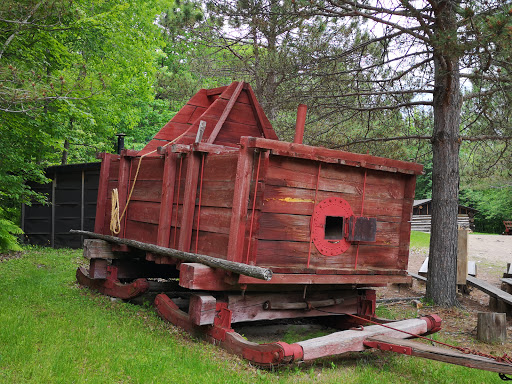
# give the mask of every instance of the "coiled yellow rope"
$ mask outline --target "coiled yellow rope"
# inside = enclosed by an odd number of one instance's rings
[[[112,201],[111,214],[110,229],[111,233],[116,235],[120,233],[120,228],[119,205],[119,195],[118,190],[119,189],[115,188],[112,191]]]
[[[141,156],[139,160],[136,172],[134,178],[125,206],[121,215],[119,215],[120,210],[119,195],[118,189],[114,188],[111,195],[112,199],[111,217],[110,224],[110,230],[113,235],[118,235],[121,230],[121,221],[125,214],[129,204],[136,183],[143,158],[158,151],[156,149]],[[165,147],[169,145],[174,143],[186,134],[191,129],[192,124],[187,130],[177,137],[171,141],[161,147]]]

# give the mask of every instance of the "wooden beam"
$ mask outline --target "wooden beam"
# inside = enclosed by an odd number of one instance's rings
[[[174,198],[174,192],[176,177],[177,154],[166,152],[165,154],[162,189],[162,195],[159,218],[157,241],[157,245],[165,247],[169,246],[171,222],[172,213]]]
[[[100,239],[117,244],[122,244],[149,252],[166,256],[173,257],[182,260],[199,263],[215,268],[222,269],[239,274],[254,277],[258,282],[260,278],[267,281],[272,278],[272,270],[230,261],[209,256],[187,252],[159,246],[153,244],[145,243],[129,239],[124,239],[108,235],[99,234],[87,231],[75,230],[70,230],[70,233],[82,235]]]
[[[512,365],[495,361],[487,358],[475,355],[462,353],[460,351],[437,347],[409,340],[398,339],[393,337],[381,336],[371,336],[366,340],[380,342],[385,344],[411,348],[411,355],[452,364],[506,374],[512,374]]]
[[[466,285],[466,277],[468,274],[468,231],[465,229],[458,229],[458,236],[457,259],[457,285]]]
[[[414,273],[410,272],[407,273],[413,278],[424,282],[428,281],[426,280],[428,279],[424,277]]]
[[[512,306],[512,295],[507,293],[492,285],[486,282],[476,278],[469,275],[467,277],[467,284],[476,288],[487,294],[500,300]]]
[[[113,155],[105,153],[99,154],[102,159],[99,178],[98,196],[96,209],[95,224],[94,231],[97,233],[106,233],[104,228],[106,213],[106,207],[108,188],[108,183],[111,163]]]
[[[304,284],[308,285],[319,284],[348,284],[352,285],[357,284],[364,285],[368,284],[373,286],[377,284],[409,284],[413,281],[410,276],[400,275],[357,275],[353,274],[345,275],[337,275],[333,274],[329,275],[309,274],[293,274],[273,274],[271,284]],[[241,284],[266,284],[263,281],[244,276],[240,276],[238,283]]]
[[[367,155],[357,154],[343,151],[279,141],[262,138],[246,137],[245,136],[240,139],[241,145],[246,145],[252,148],[258,148],[272,150],[273,154],[297,158],[301,158],[345,165],[398,173],[413,174],[420,175],[424,167],[420,164]]]
[[[236,179],[234,189],[234,193],[230,226],[229,240],[227,254],[227,259],[231,261],[242,262],[245,239],[246,225],[249,200],[249,195],[253,164],[253,150],[243,145],[239,153],[236,174]]]
[[[178,249],[184,251],[189,251],[190,249],[193,223],[196,201],[197,190],[199,171],[201,161],[199,153],[191,152],[187,158],[187,166],[183,199],[183,209],[182,218],[180,226],[180,233],[178,241]]]
[[[428,328],[427,321],[422,318],[420,319],[412,319],[394,322],[388,324],[393,330],[377,325],[368,326],[361,330],[350,330],[333,333],[329,335],[302,341],[297,343],[303,348],[304,354],[303,361],[309,361],[321,357],[332,355],[336,355],[348,352],[364,351],[366,348],[363,342],[370,337],[380,335],[386,335],[398,338],[407,338],[412,337],[408,334],[396,330],[400,330],[419,335],[428,332]]]
[[[207,141],[208,144],[213,144],[225,121],[232,109],[241,92],[245,82],[239,82],[239,83],[234,91],[225,108],[216,124]]]
[[[119,215],[121,223],[121,230],[119,235],[123,237],[125,232],[126,226],[125,224],[128,213],[126,211],[123,218],[122,215],[127,202],[127,198],[129,185],[131,159],[132,158],[124,155],[125,150],[123,150],[123,154],[121,155],[120,160],[118,178],[118,185],[119,207]]]

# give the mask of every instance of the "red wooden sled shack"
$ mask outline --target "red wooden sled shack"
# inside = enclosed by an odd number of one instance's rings
[[[84,241],[84,256],[90,260],[89,268],[78,268],[76,277],[80,283],[112,296],[129,299],[155,292],[155,308],[161,316],[179,326],[262,366],[315,359],[319,357],[376,348],[511,374],[512,366],[480,357],[437,349],[403,339],[440,330],[440,318],[434,315],[390,323],[387,327],[372,325],[356,330],[347,330],[292,344],[283,343],[257,344],[248,341],[231,328],[232,323],[276,319],[330,316],[337,328],[347,329],[356,325],[384,322],[375,318],[376,295],[372,288],[392,283],[409,283],[407,272],[411,218],[416,176],[423,168],[418,164],[309,146],[301,144],[305,118],[305,108],[299,108],[295,143],[279,141],[248,83],[236,82],[229,86],[199,91],[180,111],[141,151],[125,150],[119,155],[103,153],[94,232],[72,231],[95,238]]]
[[[95,233],[110,234],[112,189],[117,188],[121,213],[126,207],[127,196],[132,193],[121,224],[120,237],[238,262],[270,268],[274,276],[269,282],[243,276],[230,276],[217,270],[187,267],[187,279],[179,283],[186,288],[217,291],[265,289],[278,290],[282,286],[350,285],[378,286],[388,283],[405,283],[410,281],[406,273],[408,259],[411,217],[416,175],[422,172],[422,166],[418,164],[279,141],[249,85],[235,82],[228,87],[199,91],[141,152],[126,150],[120,155],[103,154]],[[145,259],[161,264],[176,264],[177,260],[150,254]],[[207,123],[201,141],[195,142],[201,120]]]
[[[212,325],[220,317],[229,317],[225,324],[245,321],[324,316],[334,313],[348,313],[361,316],[375,316],[375,291],[367,288],[411,281],[407,273],[411,217],[416,175],[422,172],[422,165],[300,144],[304,125],[299,122],[295,143],[280,142],[248,83],[234,82],[230,86],[200,91],[155,136],[142,151],[124,150],[121,155],[103,154],[98,197],[95,233],[117,237],[271,270],[273,278],[266,280],[183,260],[156,252],[145,252],[125,244],[108,246],[95,240],[86,243],[86,256],[91,259],[89,270],[78,270],[79,281],[108,294],[125,298],[133,297],[149,289],[148,277],[177,278],[179,297],[188,299],[185,308],[178,308],[177,301],[166,295],[156,297],[156,307],[164,317],[190,330],[198,326]]]

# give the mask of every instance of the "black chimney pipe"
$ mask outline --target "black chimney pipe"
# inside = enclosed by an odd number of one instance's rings
[[[118,133],[116,134],[117,138],[117,154],[121,154],[121,152],[124,148],[124,137],[127,135],[123,133]]]

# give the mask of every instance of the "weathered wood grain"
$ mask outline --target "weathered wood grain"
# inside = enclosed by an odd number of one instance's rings
[[[272,271],[264,268],[243,264],[199,254],[197,254],[159,246],[129,239],[124,239],[107,235],[93,233],[93,232],[77,230],[70,230],[70,233],[78,234],[101,239],[113,243],[122,244],[148,252],[172,257],[189,262],[203,264],[216,269],[221,269],[243,275],[251,276],[253,278],[268,281],[272,279]]]
[[[291,157],[322,161],[330,163],[343,163],[371,169],[410,174],[421,174],[423,166],[419,164],[367,155],[358,154],[318,147],[306,146],[307,145],[275,141],[262,138],[254,138],[241,137],[241,144],[256,148],[260,148],[270,150]]]
[[[107,206],[108,190],[108,181],[110,177],[110,173],[114,171],[116,175],[118,170],[118,166],[116,170],[112,165],[112,161],[113,155],[104,153],[102,156],[102,164],[100,170],[99,182],[98,191],[98,196],[96,209],[95,224],[95,233],[105,233],[109,230],[105,226],[105,222],[104,218],[107,210],[109,207]]]
[[[409,340],[401,340],[391,337],[380,335],[378,336],[372,336],[367,339],[369,341],[383,342],[389,344],[411,348],[411,355],[452,364],[473,368],[481,369],[494,372],[508,374],[512,374],[512,365],[475,355],[463,353],[459,351],[433,346],[418,342]]]

